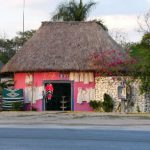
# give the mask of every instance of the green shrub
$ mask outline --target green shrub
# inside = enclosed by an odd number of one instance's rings
[[[102,102],[101,101],[91,100],[89,104],[93,109],[95,111],[102,111]]]
[[[15,111],[22,111],[23,109],[23,102],[15,102],[13,103],[12,104],[12,109]]]
[[[112,112],[113,110],[113,100],[109,95],[105,93],[104,96],[103,106],[103,110],[106,112]]]

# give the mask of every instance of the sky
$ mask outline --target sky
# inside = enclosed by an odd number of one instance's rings
[[[104,23],[112,33],[119,32],[125,35],[127,39],[127,41],[135,42],[140,40],[141,36],[137,31],[138,30],[137,17],[142,15],[147,12],[150,8],[150,0],[96,0],[94,1],[98,3],[97,4],[92,10],[88,17],[88,21],[89,20],[97,18],[102,19]],[[0,0],[0,37],[2,37],[11,38],[15,36],[18,31],[22,31],[22,20],[23,0]],[[51,17],[54,13],[57,6],[63,0],[25,0],[25,30],[36,29],[40,27],[42,21],[49,21]],[[83,0],[83,2],[89,2],[89,0]],[[68,1],[70,0],[65,0]]]

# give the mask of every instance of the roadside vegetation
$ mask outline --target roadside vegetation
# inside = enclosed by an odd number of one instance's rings
[[[107,53],[93,54],[92,57],[97,64],[98,61],[99,66],[103,66],[104,67],[99,70],[104,73],[102,74],[112,76],[112,72],[108,71],[108,68],[110,68],[118,70],[118,68],[123,66],[127,68],[132,69],[132,73],[131,74],[134,79],[140,79],[141,81],[141,85],[140,87],[141,93],[150,93],[150,9],[146,14],[141,17],[138,17],[137,22],[139,24],[139,28],[138,32],[142,33],[142,40],[136,43],[126,43],[123,38],[123,40],[121,40],[121,35],[117,36],[120,41],[121,46],[125,49],[125,56],[129,55],[125,61],[121,58],[119,52],[118,54],[113,50],[109,54]],[[63,2],[58,5],[53,15],[50,20],[53,21],[85,21],[87,20],[90,13],[96,6],[96,2],[92,1],[85,3],[81,0],[78,2],[74,0],[72,0],[68,2]],[[5,64],[19,51],[22,46],[28,39],[32,37],[36,30],[30,30],[23,33],[24,32],[18,32],[15,38],[9,39],[5,37],[1,37],[0,40],[0,61]],[[105,95],[104,102],[102,103],[94,101],[92,102],[91,100],[90,105],[96,110],[102,110],[106,112],[111,112],[113,109],[113,103],[110,97],[108,98],[109,97]],[[105,31],[109,30],[102,20],[95,20]],[[112,59],[114,54],[116,54],[119,56],[115,56],[115,62],[111,62],[111,64],[107,63],[107,58],[108,60]],[[104,57],[106,58],[104,62]],[[1,87],[3,86],[5,85],[1,85]]]

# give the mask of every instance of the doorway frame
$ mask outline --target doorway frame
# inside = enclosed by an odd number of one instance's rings
[[[56,83],[60,84],[59,83],[61,84],[62,83],[66,84],[64,83],[69,83],[71,86],[71,110],[69,111],[74,111],[74,81],[62,80],[44,80],[43,83],[43,87],[44,87],[46,83],[53,83],[51,84]],[[44,97],[43,95],[42,104],[42,110],[45,111],[46,111],[45,108],[45,104]]]

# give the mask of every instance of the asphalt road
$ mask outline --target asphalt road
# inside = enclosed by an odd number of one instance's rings
[[[71,128],[67,129],[67,128],[62,129],[58,128],[0,128],[0,150],[150,150],[150,131],[136,131],[126,130],[96,129],[79,129]]]

